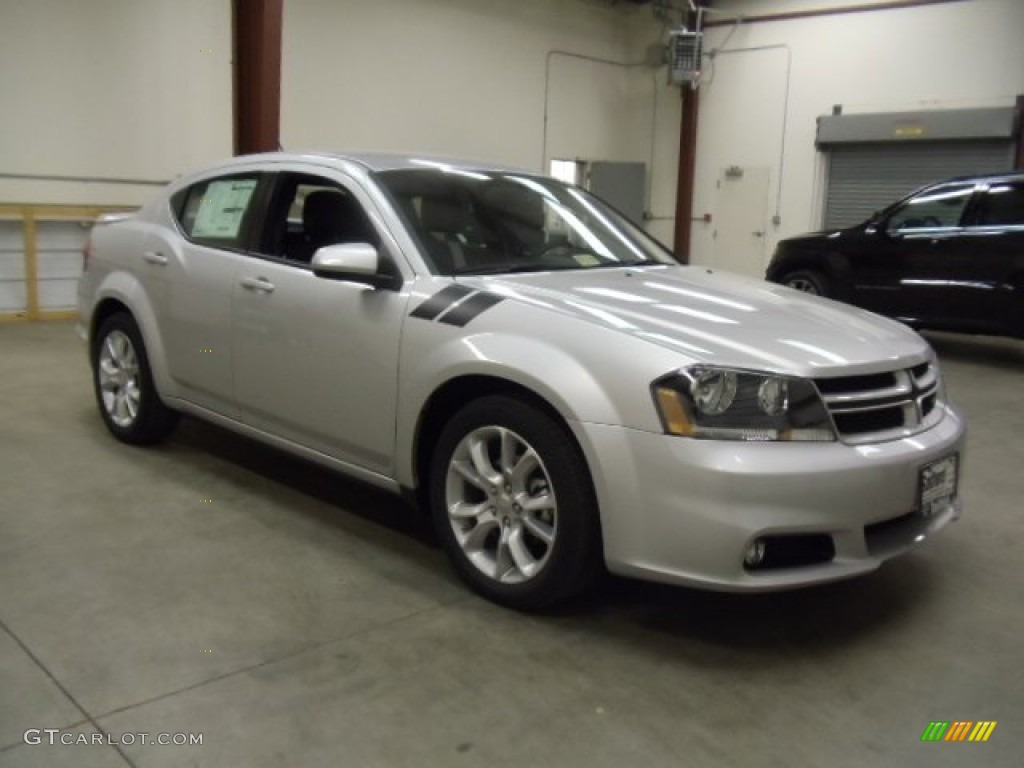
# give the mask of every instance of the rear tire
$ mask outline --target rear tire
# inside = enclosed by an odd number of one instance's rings
[[[520,610],[537,610],[572,597],[587,588],[601,571],[602,557],[597,505],[591,478],[577,444],[564,425],[538,408],[509,396],[490,396],[471,402],[455,415],[441,431],[430,472],[429,489],[432,513],[437,535],[459,574],[476,592],[497,603]]]
[[[783,285],[808,294],[826,297],[830,296],[828,279],[820,273],[812,270],[798,270],[785,275],[778,281]]]
[[[93,343],[91,356],[94,389],[101,416],[109,431],[118,439],[126,443],[140,445],[154,444],[166,438],[177,424],[179,415],[166,407],[160,399],[154,385],[146,351],[137,324],[129,313],[119,312],[105,319],[100,326]]]

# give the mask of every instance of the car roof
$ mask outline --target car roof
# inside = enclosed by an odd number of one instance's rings
[[[1013,171],[998,172],[989,174],[956,176],[936,183],[963,182],[1002,181],[1011,181],[1024,180],[1024,170],[1017,170]]]
[[[221,167],[229,167],[237,163],[265,162],[274,163],[301,161],[352,163],[360,165],[372,172],[396,170],[428,169],[433,168],[473,171],[487,170],[494,171],[504,171],[536,174],[537,171],[498,163],[428,154],[412,154],[365,152],[289,151],[280,151],[239,156],[223,163]]]

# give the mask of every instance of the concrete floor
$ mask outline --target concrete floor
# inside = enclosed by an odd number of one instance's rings
[[[934,335],[952,396],[967,412],[971,429],[965,479],[966,516],[936,541],[864,579],[811,590],[758,597],[712,594],[610,579],[582,604],[552,617],[523,616],[497,608],[467,593],[421,526],[397,500],[189,419],[168,444],[150,451],[120,445],[107,434],[94,408],[83,346],[69,325],[0,325],[0,766],[246,766],[517,766],[1012,766],[1020,766],[1024,742],[1024,572],[1021,505],[1024,488],[1024,343]],[[91,745],[25,744],[25,729],[61,729],[65,739],[92,734],[202,734],[202,746]],[[922,743],[918,740],[930,720],[997,720],[989,743]]]

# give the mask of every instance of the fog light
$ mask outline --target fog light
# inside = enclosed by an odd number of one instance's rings
[[[764,539],[758,538],[749,545],[744,557],[744,563],[746,567],[751,568],[757,567],[763,563],[766,549]]]

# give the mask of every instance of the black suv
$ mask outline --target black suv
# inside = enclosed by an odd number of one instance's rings
[[[766,279],[801,290],[846,302],[904,321],[914,327],[1024,337],[1024,172],[973,178],[962,177],[926,186],[871,217],[867,222],[846,229],[802,235],[780,241],[767,270]]]

